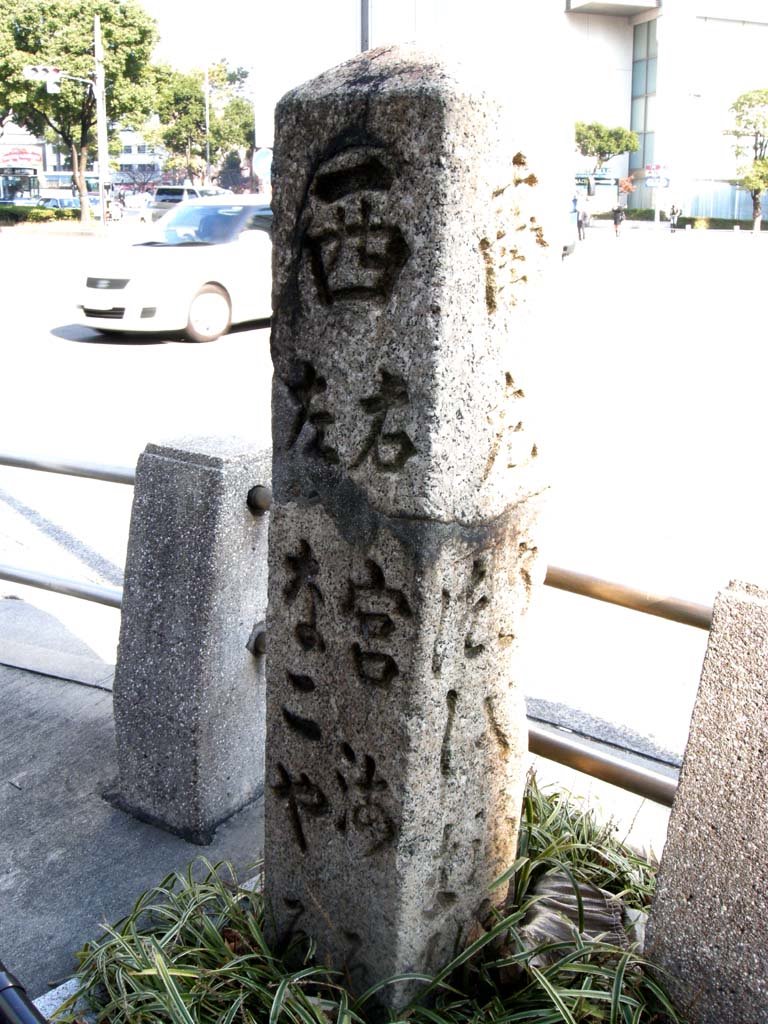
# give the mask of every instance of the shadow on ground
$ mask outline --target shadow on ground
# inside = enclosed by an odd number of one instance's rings
[[[212,845],[202,848],[129,816],[108,804],[102,794],[116,786],[117,776],[111,693],[111,668],[52,616],[15,599],[0,600],[0,657],[37,646],[41,667],[46,658],[47,675],[0,664],[0,818],[4,824],[0,837],[0,957],[34,999],[74,973],[76,950],[101,934],[100,925],[114,923],[129,912],[138,896],[175,870],[182,870],[202,855],[212,862],[232,860],[243,880],[253,875],[263,847],[263,807],[260,799],[220,826]],[[68,663],[91,672],[93,681],[86,685],[56,677],[57,667]]]

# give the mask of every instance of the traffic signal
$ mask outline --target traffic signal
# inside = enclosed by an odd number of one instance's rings
[[[34,65],[25,67],[23,73],[25,79],[31,80],[44,81],[46,85],[46,89],[48,93],[59,93],[61,88],[61,81],[65,74],[62,69],[54,66],[44,65]]]

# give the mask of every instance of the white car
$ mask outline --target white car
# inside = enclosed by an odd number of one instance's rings
[[[216,186],[181,186],[172,185],[157,187],[150,201],[142,212],[141,219],[145,222],[153,222],[158,220],[167,212],[183,201],[215,195],[232,195],[232,191]]]
[[[177,206],[157,222],[144,240],[105,251],[87,277],[79,306],[84,324],[103,332],[136,333],[183,332],[190,341],[211,342],[226,332],[232,324],[271,317],[271,235],[272,213],[266,196],[229,194],[189,200]]]

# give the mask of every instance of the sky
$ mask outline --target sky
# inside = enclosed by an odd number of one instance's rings
[[[251,73],[257,119],[257,141],[271,145],[271,122],[275,103],[290,88],[351,57],[360,49],[360,0],[285,0],[263,5],[235,0],[224,8],[227,13],[219,18],[207,14],[203,20],[190,15],[188,0],[142,0],[142,5],[157,22],[161,37],[155,56],[183,69],[202,66],[224,58],[232,65],[246,67]],[[394,7],[413,9],[414,0],[390,0]]]
[[[236,0],[222,7],[222,16],[208,12],[203,19],[191,14],[188,0],[141,0],[143,6],[157,21],[161,38],[155,56],[183,70],[222,60],[250,69],[255,95],[257,143],[271,146],[274,103],[289,89],[354,56],[360,49],[360,0],[280,0],[264,5]],[[516,0],[473,0],[472,6],[441,0],[370,0],[370,46],[413,41],[427,48],[442,51],[482,70],[490,86],[512,88],[516,84],[534,86],[544,63],[549,71],[558,63],[553,17],[562,22],[562,0],[538,0],[521,4]],[[545,94],[537,89],[537,107],[541,106]]]

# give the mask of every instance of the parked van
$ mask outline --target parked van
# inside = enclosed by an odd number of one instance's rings
[[[188,199],[221,194],[230,194],[230,190],[214,186],[172,185],[163,185],[157,187],[150,202],[145,211],[142,211],[141,221],[156,221],[169,210],[174,208],[177,204]]]

